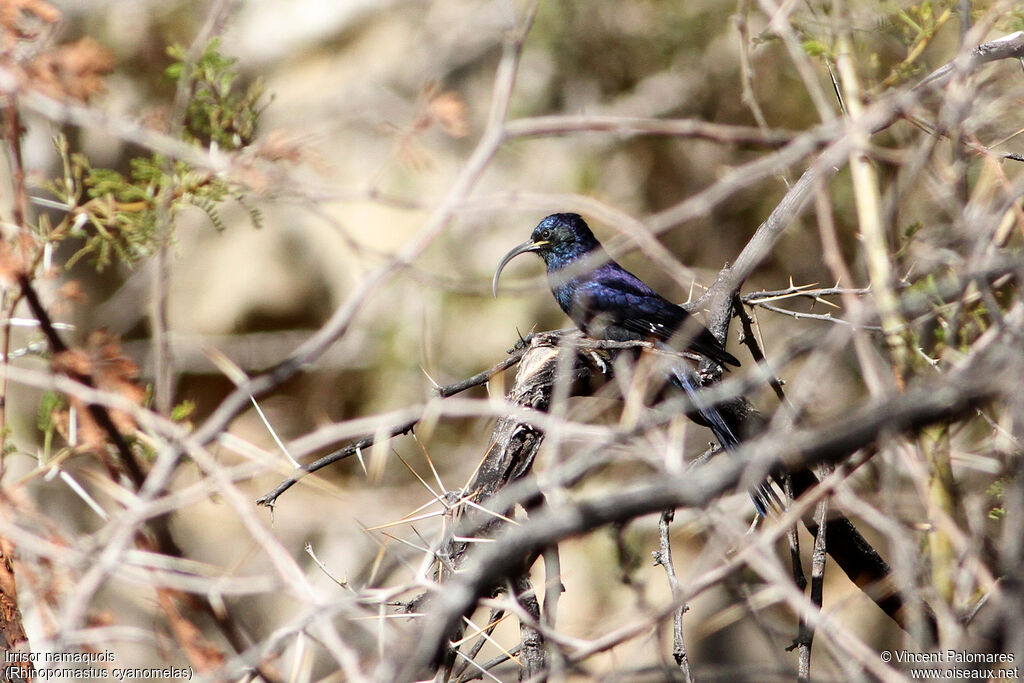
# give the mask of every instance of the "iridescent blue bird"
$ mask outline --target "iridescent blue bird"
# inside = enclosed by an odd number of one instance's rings
[[[552,293],[562,309],[584,333],[593,338],[620,341],[651,340],[668,349],[693,351],[725,365],[740,366],[739,362],[711,333],[683,308],[667,300],[608,256],[582,217],[572,212],[547,215],[534,229],[530,240],[514,248],[503,257],[494,275],[493,291],[496,298],[500,274],[509,261],[521,254],[535,252],[544,260]],[[683,359],[670,368],[670,381],[684,390],[694,403],[703,422],[712,430],[723,449],[734,450],[740,441],[718,410],[697,400],[699,382],[693,370]],[[763,516],[769,508],[779,505],[778,497],[769,484],[765,483],[750,493],[757,511]]]

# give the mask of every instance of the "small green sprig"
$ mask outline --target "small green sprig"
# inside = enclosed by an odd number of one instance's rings
[[[154,155],[131,158],[127,174],[110,169],[93,167],[86,155],[70,151],[67,139],[61,136],[54,141],[63,165],[63,175],[44,185],[68,211],[66,218],[53,228],[41,221],[41,231],[46,239],[55,242],[68,238],[81,240],[83,246],[66,262],[69,268],[86,256],[92,258],[99,271],[115,262],[131,264],[153,253],[159,245],[158,212],[162,204],[171,218],[182,206],[194,206],[205,212],[216,230],[224,230],[225,224],[217,208],[227,199],[234,198],[248,211],[254,224],[259,227],[262,220],[259,211],[246,202],[242,188],[208,172],[199,170],[184,162]],[[193,144],[231,150],[244,148],[253,142],[261,113],[263,88],[258,82],[241,89],[236,59],[219,54],[215,40],[209,43],[194,64],[187,61],[185,48],[179,45],[168,48],[168,54],[177,60],[166,69],[166,75],[175,79],[186,78],[190,97],[186,107],[182,137]]]
[[[177,81],[185,75],[190,85],[190,95],[185,116],[186,137],[207,146],[215,145],[222,149],[235,150],[248,146],[253,141],[259,118],[266,105],[262,103],[263,87],[259,79],[244,89],[238,87],[239,72],[236,67],[237,59],[222,55],[218,50],[218,40],[214,39],[206,46],[198,59],[193,63],[188,62],[186,48],[177,44],[168,48],[168,55],[177,60],[166,69],[165,76]]]

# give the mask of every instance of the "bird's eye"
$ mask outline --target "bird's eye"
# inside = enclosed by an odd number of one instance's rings
[[[540,236],[543,240],[547,240],[549,239],[551,235],[551,231],[549,229],[545,229],[541,231]]]

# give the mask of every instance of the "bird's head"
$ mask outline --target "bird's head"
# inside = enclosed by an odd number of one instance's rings
[[[549,268],[560,268],[600,246],[589,227],[580,215],[573,213],[561,213],[550,215],[541,220],[532,232],[530,240],[514,248],[505,255],[497,267],[492,284],[494,296],[497,297],[497,285],[502,270],[512,259],[523,253],[534,252],[543,258]]]

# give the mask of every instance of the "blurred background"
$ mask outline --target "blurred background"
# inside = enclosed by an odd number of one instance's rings
[[[250,187],[245,200],[263,215],[257,227],[245,206],[229,199],[220,208],[222,230],[197,208],[175,213],[167,286],[174,404],[195,403],[190,421],[199,424],[235,386],[211,357],[221,353],[249,374],[278,362],[324,322],[369,273],[411,240],[447,192],[484,131],[505,33],[522,24],[526,3],[474,0],[252,0],[235,3],[219,32],[221,53],[235,58],[245,83],[262,82],[266,94],[256,144],[279,155],[286,172]],[[410,265],[371,293],[347,334],[310,369],[259,402],[266,419],[285,444],[334,422],[401,409],[430,399],[433,386],[466,378],[499,362],[522,334],[568,326],[550,296],[538,260],[520,259],[506,271],[497,301],[489,293],[496,262],[549,212],[580,211],[623,263],[672,300],[695,298],[740,250],[804,168],[799,164],[732,194],[695,220],[672,226],[656,237],[678,263],[668,269],[652,262],[630,222],[672,207],[767,152],[766,147],[670,137],[584,132],[513,140],[502,146],[452,220]],[[510,118],[559,114],[693,119],[797,131],[821,122],[792,56],[768,22],[769,3],[653,0],[560,2],[542,1],[525,43],[509,111]],[[395,454],[428,478],[430,458],[447,490],[464,486],[487,446],[491,421],[446,418],[373,454],[381,469],[369,477],[354,457],[323,470],[282,495],[273,513],[254,504],[248,512],[297,560],[322,600],[345,592],[303,549],[309,543],[330,574],[358,587],[406,582],[419,555],[388,535],[419,545],[437,533],[439,519],[373,532],[432,499]],[[167,45],[190,45],[212,10],[206,2],[59,0],[62,19],[51,40],[63,44],[88,35],[111,52],[115,66],[90,105],[113,116],[159,121],[175,96]],[[579,639],[596,637],[669,599],[664,572],[650,565],[657,532],[653,517],[562,544],[561,631]],[[242,627],[262,641],[303,611],[301,602],[274,587],[273,563],[235,510],[203,485],[204,474],[189,462],[176,473],[173,490],[183,493],[170,522],[175,538],[204,575],[266,577],[268,588],[226,597]],[[685,621],[692,665],[700,679],[793,671],[794,618],[756,577],[742,572],[694,600]],[[849,7],[862,84],[870,94],[921,75],[955,57],[962,35],[954,3],[856,2]],[[15,386],[8,400],[13,442],[5,483],[29,479],[14,491],[25,536],[77,547],[83,537],[101,546],[106,522],[62,479],[39,472],[38,390]],[[950,261],[959,214],[944,211],[943,173],[960,166],[928,163],[918,185],[898,175],[905,149],[924,134],[903,122],[878,137],[883,192],[899,179],[899,206],[889,225],[898,278]],[[86,258],[45,285],[51,300],[66,281],[78,282],[85,299],[59,309],[74,342],[100,327],[116,333],[148,383],[154,372],[150,319],[153,260],[97,270]],[[115,651],[119,665],[185,664],[148,585],[113,578],[89,606],[90,624],[110,627],[96,647]],[[62,127],[38,115],[25,115],[24,162],[35,183],[62,173],[51,138],[60,131],[96,166],[124,171],[141,150],[101,127]],[[823,261],[817,223],[806,217],[791,225],[743,291],[835,282]],[[59,607],[83,571],[82,563],[41,558],[16,567],[30,642],[52,639]],[[836,413],[865,394],[853,349],[847,347],[824,372],[804,377],[797,362],[784,374],[810,421]],[[1017,131],[1024,82],[1012,64],[995,64],[975,82],[976,117],[967,126],[990,146]],[[825,609],[874,647],[892,649],[905,637],[838,569],[827,573]],[[717,515],[750,516],[746,494],[736,494],[708,513],[681,512],[673,532],[680,580],[711,565],[728,549],[707,542]],[[815,79],[838,115],[826,61],[815,57],[834,35],[832,3],[804,3],[786,16]],[[233,420],[230,431],[270,455],[236,482],[251,502],[274,487],[291,469],[255,409]],[[663,626],[588,661],[593,677],[622,665],[656,665],[671,655]],[[841,244],[859,288],[867,284],[847,171],[830,188]],[[793,339],[824,334],[830,323],[757,311],[761,344],[770,359]],[[654,436],[624,446],[621,461],[585,483],[591,494],[651,470],[649,449],[665,448]],[[332,658],[295,640],[269,661],[285,672],[296,662],[313,679],[333,674]],[[89,455],[66,459],[63,468],[105,508],[118,505]],[[988,39],[1019,27],[1020,8],[975,1],[971,14],[991,23]],[[364,658],[373,658],[371,631],[348,623],[338,627]],[[825,679],[843,671],[826,647],[815,651],[815,671]],[[707,430],[689,425],[686,457],[698,456],[712,438]],[[226,468],[253,462],[243,454],[215,445],[212,452]],[[545,446],[536,468],[572,454],[573,443],[561,443],[561,453]],[[895,553],[885,536],[866,524],[862,530],[887,557]],[[903,504],[909,526],[920,517],[921,505],[912,494]],[[777,399],[768,390],[752,398],[766,414],[774,412]],[[870,490],[879,475],[869,465],[852,484]],[[496,635],[516,643],[518,626],[511,619]],[[204,638],[223,648],[211,624],[198,620]],[[588,400],[574,398],[572,410],[590,410],[607,420]],[[65,243],[54,257],[59,264],[78,248]],[[792,309],[825,314],[829,309],[802,302]],[[31,558],[35,541],[23,540],[18,551]],[[733,329],[729,348],[746,363]],[[31,331],[21,331],[16,343],[39,341]],[[508,379],[488,387],[498,397]],[[918,43],[913,63],[900,66]]]

